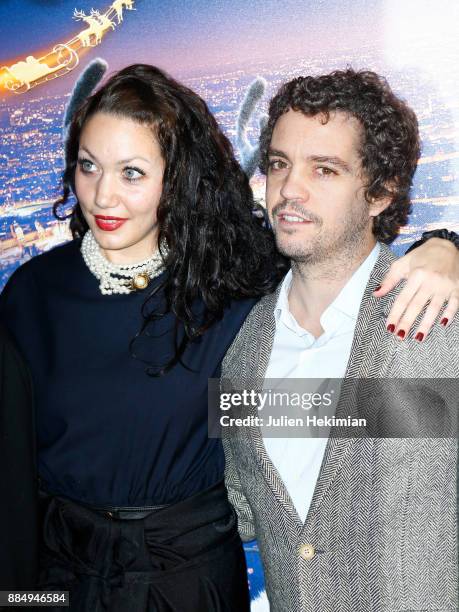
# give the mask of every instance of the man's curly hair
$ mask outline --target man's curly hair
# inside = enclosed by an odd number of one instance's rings
[[[397,237],[400,227],[406,224],[411,210],[410,190],[420,153],[420,139],[416,115],[407,104],[395,95],[384,78],[373,72],[348,69],[316,77],[311,76],[295,78],[282,86],[269,104],[269,118],[260,138],[260,169],[266,175],[269,147],[274,127],[279,117],[290,109],[301,112],[308,116],[323,114],[326,122],[333,111],[341,111],[357,119],[363,128],[360,156],[365,178],[365,197],[368,202],[383,197],[392,197],[391,203],[381,214],[374,218],[373,232],[378,240],[388,244]]]

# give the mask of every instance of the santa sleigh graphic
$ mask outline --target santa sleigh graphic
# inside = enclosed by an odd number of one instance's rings
[[[78,54],[70,47],[66,44],[57,44],[51,52],[37,59],[33,56],[28,56],[25,61],[20,61],[10,66],[3,66],[0,70],[4,86],[15,93],[23,93],[41,83],[57,77],[61,76],[76,67],[79,61]]]
[[[105,13],[92,9],[89,15],[82,11],[75,9],[73,15],[74,20],[83,22],[88,26],[79,32],[69,41],[55,45],[51,51],[39,58],[30,55],[24,60],[19,61],[11,65],[0,68],[0,85],[17,94],[23,93],[42,83],[64,75],[75,68],[79,62],[79,50],[99,45],[106,33],[116,28],[123,20],[123,10],[134,10],[134,0],[115,0]]]

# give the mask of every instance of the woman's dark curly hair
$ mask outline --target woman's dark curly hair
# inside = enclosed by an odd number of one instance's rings
[[[66,165],[63,175],[63,197],[55,203],[55,212],[68,201],[71,191],[75,192],[75,174],[81,132],[88,119],[98,112],[129,118],[141,124],[152,126],[165,162],[162,194],[157,211],[160,244],[167,244],[167,253],[163,253],[165,269],[164,281],[151,292],[143,307],[144,323],[141,334],[149,323],[171,312],[176,316],[175,355],[169,362],[149,371],[153,375],[164,373],[180,361],[188,342],[199,337],[216,321],[220,319],[230,299],[258,297],[273,291],[286,269],[285,260],[277,254],[272,236],[253,213],[255,206],[248,179],[235,159],[232,147],[204,102],[198,95],[157,68],[149,65],[138,64],[127,67],[115,74],[78,109],[70,124],[66,144]],[[81,238],[89,228],[77,201],[70,218],[70,227],[74,238]],[[165,307],[161,313],[148,313],[147,303],[164,290]],[[199,309],[199,320],[193,305],[196,299],[202,300],[205,310]],[[180,322],[185,333],[179,333]]]
[[[364,134],[362,141],[360,154],[366,181],[365,197],[368,202],[383,197],[391,197],[391,204],[373,220],[373,233],[379,241],[390,243],[395,239],[401,226],[406,225],[411,208],[410,190],[420,153],[420,140],[416,115],[405,102],[395,96],[385,79],[373,72],[348,69],[316,77],[310,76],[296,78],[283,85],[270,103],[268,122],[261,135],[260,144],[261,151],[260,168],[264,174],[267,170],[268,152],[274,126],[279,117],[290,109],[301,112],[308,116],[323,114],[326,122],[333,111],[342,111],[356,118],[362,126]]]

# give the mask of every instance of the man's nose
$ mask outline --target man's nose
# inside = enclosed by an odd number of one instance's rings
[[[110,208],[118,206],[119,201],[116,178],[107,173],[103,173],[98,180],[95,196],[95,204],[101,208]]]
[[[308,182],[305,176],[305,173],[300,170],[293,167],[285,177],[283,184],[282,184],[280,193],[283,199],[288,200],[296,200],[307,201],[310,195]]]

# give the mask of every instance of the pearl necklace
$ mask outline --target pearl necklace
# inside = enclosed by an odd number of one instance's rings
[[[133,291],[146,288],[151,280],[162,272],[164,265],[163,260],[158,249],[151,257],[139,263],[118,265],[110,262],[103,255],[90,229],[88,229],[83,238],[81,248],[81,252],[84,260],[89,269],[100,282],[99,286],[101,293],[105,295],[118,294],[127,294]]]

